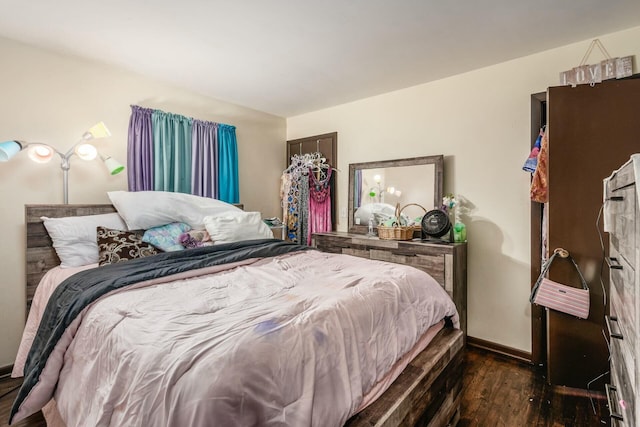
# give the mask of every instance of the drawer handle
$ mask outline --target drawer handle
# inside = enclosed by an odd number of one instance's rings
[[[616,326],[618,321],[617,317],[611,317],[607,315],[605,315],[605,321],[608,332],[610,337],[622,340],[623,339],[623,335],[619,332],[613,332],[611,322],[616,322]]]
[[[616,257],[606,257],[606,262],[609,268],[612,269],[621,270],[624,268],[623,267],[620,263]]]
[[[613,402],[611,398],[611,394],[614,393],[618,394],[617,393],[617,389],[614,385],[605,384],[605,389],[606,393],[607,403],[609,407],[610,414],[610,418],[615,419],[622,421],[623,421],[623,415],[617,412],[613,412],[614,410]]]

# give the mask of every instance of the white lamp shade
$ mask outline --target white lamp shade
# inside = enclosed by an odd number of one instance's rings
[[[16,141],[6,141],[0,143],[0,162],[6,162],[14,156],[19,152],[20,152],[22,148],[21,144]]]
[[[46,163],[50,161],[53,157],[55,153],[54,149],[45,145],[36,144],[29,147],[28,154],[30,159],[37,163]]]
[[[107,157],[103,159],[105,165],[107,169],[111,175],[115,175],[123,171],[125,168],[123,165],[116,160],[110,157]]]
[[[88,129],[83,135],[83,139],[88,140],[92,139],[103,138],[111,136],[110,132],[104,123],[105,122],[100,122]]]
[[[83,160],[92,160],[96,158],[98,153],[96,148],[90,144],[86,143],[77,145],[74,151],[77,156]]]

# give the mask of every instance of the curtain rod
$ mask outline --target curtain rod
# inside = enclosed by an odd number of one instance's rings
[[[208,120],[198,119],[192,117],[186,116],[180,114],[169,112],[164,111],[159,109],[144,107],[137,105],[133,104],[129,106],[132,108],[136,108],[144,110],[148,110],[151,112],[159,112],[164,114],[168,114],[181,117],[191,121],[195,121],[217,125],[226,126],[231,127],[235,129],[236,126],[223,123],[216,122]]]

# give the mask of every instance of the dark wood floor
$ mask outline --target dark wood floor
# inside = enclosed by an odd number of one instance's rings
[[[596,411],[595,415],[589,398],[581,393],[577,393],[547,386],[541,374],[533,367],[515,360],[473,347],[467,347],[465,358],[463,392],[459,427],[475,426],[501,427],[557,426],[572,427],[607,426],[609,423],[605,416],[608,412],[605,401],[600,394],[592,401]],[[10,407],[17,392],[13,391],[8,395],[0,398],[0,427],[6,426]],[[46,426],[42,416],[38,413],[15,425],[21,427],[37,427]],[[0,382],[0,397],[20,383],[19,380],[3,378]]]
[[[603,393],[593,393],[591,401],[585,391],[547,385],[540,369],[522,362],[484,350],[468,346],[465,358],[461,412],[459,427],[476,426],[484,426],[497,427],[501,426],[516,427],[525,426],[574,427],[609,426],[608,411]]]

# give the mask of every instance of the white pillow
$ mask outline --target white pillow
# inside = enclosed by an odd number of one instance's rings
[[[247,212],[241,211],[238,213],[231,213],[226,215],[212,216],[208,216],[204,218],[205,227],[211,238],[214,244],[227,243],[238,241],[267,238],[273,238],[273,234],[270,228],[262,221],[260,212]]]
[[[205,216],[217,215],[229,212],[242,212],[242,210],[228,203],[214,199],[181,193],[158,191],[140,191],[136,192],[118,191],[111,191],[108,195],[113,205],[126,223],[130,230],[141,229],[145,230],[170,223],[177,222],[187,223],[192,229],[205,229],[203,220]]]
[[[116,213],[107,214],[56,218],[41,217],[49,235],[52,240],[54,248],[61,262],[61,268],[78,267],[98,262],[99,254],[97,243],[97,227],[101,226],[118,230],[127,230],[126,225],[120,216]]]

